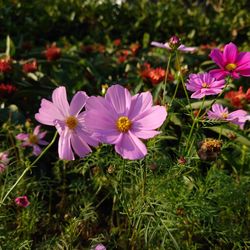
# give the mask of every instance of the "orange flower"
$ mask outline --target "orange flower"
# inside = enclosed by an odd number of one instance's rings
[[[249,101],[250,103],[250,87],[245,94],[243,91],[243,87],[241,85],[238,91],[229,91],[229,92],[225,94],[225,98],[230,100],[231,105],[238,108],[243,108]]]
[[[156,85],[164,80],[165,76],[165,70],[163,68],[159,67],[155,68],[151,68],[150,64],[146,63],[143,65],[143,69],[140,73],[140,76],[144,79],[142,80],[147,80],[151,82],[151,84]],[[173,81],[174,79],[171,73],[168,73],[167,78],[167,80]]]

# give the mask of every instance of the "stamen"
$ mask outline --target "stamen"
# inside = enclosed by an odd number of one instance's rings
[[[68,116],[70,117],[66,118],[65,122],[68,128],[72,130],[73,130],[77,127],[78,123],[78,119],[77,121],[76,117],[72,116]]]
[[[237,65],[233,63],[228,63],[230,64],[227,64],[225,68],[229,71],[230,71],[234,70],[237,66]]]
[[[32,144],[37,144],[38,142],[38,137],[36,135],[32,134],[30,134],[29,137],[29,142]]]
[[[125,133],[128,132],[128,131],[131,127],[132,126],[132,122],[130,121],[128,117],[124,116],[120,116],[122,117],[119,117],[116,123],[116,126],[119,132]]]
[[[203,88],[208,88],[210,86],[205,82],[203,82],[202,85]]]
[[[221,116],[223,119],[227,119],[228,117],[228,113],[222,113]]]

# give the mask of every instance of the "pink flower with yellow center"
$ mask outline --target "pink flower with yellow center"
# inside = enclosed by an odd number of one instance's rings
[[[194,92],[191,96],[191,98],[200,99],[208,95],[215,95],[220,94],[225,85],[225,80],[217,80],[208,73],[201,73],[199,74],[190,74],[189,77],[188,82],[186,85],[187,90]]]
[[[46,131],[42,132],[40,132],[40,128],[41,126],[37,125],[39,126],[36,126],[32,134],[25,133],[21,133],[16,136],[16,139],[23,141],[22,146],[23,147],[32,147],[33,149],[33,154],[37,156],[38,155],[40,154],[42,150],[41,149],[39,145],[48,145],[48,142],[42,139],[46,136],[47,132]]]
[[[250,77],[250,52],[238,52],[238,48],[237,47],[234,43],[230,42],[229,44],[225,45],[223,52],[216,48],[211,51],[210,56],[215,63],[219,66],[219,69],[215,69],[210,71],[211,75],[216,78],[218,79],[222,79],[226,77],[227,76],[231,76],[234,78],[240,78],[240,76]]]
[[[86,120],[85,116],[86,116],[85,112],[81,112],[87,101],[88,97],[86,93],[82,91],[78,91],[73,97],[69,105],[68,101],[65,87],[58,87],[53,91],[52,98],[52,102],[42,98],[41,107],[38,112],[35,116],[36,120],[43,124],[51,126],[55,126],[60,136],[59,141],[58,151],[60,159],[69,160],[75,160],[73,150],[79,157],[83,157],[92,151],[89,145],[93,146],[97,146],[98,142],[93,136],[91,132],[85,125]]]
[[[156,47],[166,49],[170,51],[178,50],[182,52],[194,52],[198,49],[195,47],[186,47],[185,45],[181,44],[181,42],[180,38],[176,36],[172,36],[169,40],[168,42],[164,43],[157,42],[155,41],[151,42],[151,45]]]
[[[250,120],[250,116],[246,111],[241,109],[234,111],[230,113],[229,112],[227,107],[224,108],[221,104],[213,104],[212,106],[212,110],[209,110],[207,114],[208,114],[208,118],[212,120],[223,120],[228,121],[237,125],[242,129],[244,128],[244,125],[247,120]]]
[[[153,106],[152,96],[150,92],[145,92],[132,96],[127,89],[119,85],[114,85],[108,89],[105,97],[95,97],[93,96],[88,99],[86,105],[86,125],[95,132],[95,133],[102,142],[109,144],[114,144],[116,152],[126,159],[134,160],[143,158],[147,153],[147,149],[143,142],[139,139],[149,139],[159,134],[161,132],[154,130],[161,126],[166,118],[167,114],[165,107],[161,106]]]

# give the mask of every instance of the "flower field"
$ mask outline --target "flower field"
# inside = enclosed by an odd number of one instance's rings
[[[10,0],[0,3],[0,126],[0,250],[67,250],[167,250],[250,249],[250,131],[250,42],[248,4],[247,0],[233,1],[170,1],[158,0],[150,1],[114,0],[90,1],[73,0],[33,1]]]

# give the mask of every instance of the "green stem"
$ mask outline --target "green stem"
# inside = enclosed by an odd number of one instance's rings
[[[227,87],[230,83],[231,78],[228,78],[226,82],[226,84],[222,91],[221,91],[217,97],[213,100],[205,111],[202,115],[203,116],[205,116],[209,110],[210,110],[212,106],[222,94],[224,94],[225,91]]]
[[[176,51],[176,59],[179,75],[180,73],[180,77],[184,92],[189,106],[190,112],[192,119],[194,119],[194,114],[193,116],[192,108],[188,93],[186,87],[181,71],[181,67],[180,62],[178,51]]]
[[[17,185],[21,180],[23,177],[38,161],[47,151],[52,145],[54,142],[57,136],[57,132],[56,132],[51,142],[47,146],[41,153],[34,161],[34,162],[25,169],[17,180],[12,187],[11,187],[2,200],[0,206],[1,206],[12,191]]]
[[[186,152],[190,143],[189,144],[191,137],[192,137],[194,128],[196,124],[199,119],[199,116],[202,109],[204,105],[205,99],[205,97],[203,97],[202,103],[196,117],[193,120],[193,121],[189,134],[187,141],[186,148],[185,147],[185,152]],[[189,155],[190,149],[192,145],[191,144],[188,152],[188,156]]]
[[[166,93],[167,84],[167,80],[169,69],[172,56],[172,53],[170,53],[170,55],[168,59],[167,66],[165,73],[165,75],[163,87],[163,93],[162,104],[165,105]]]

